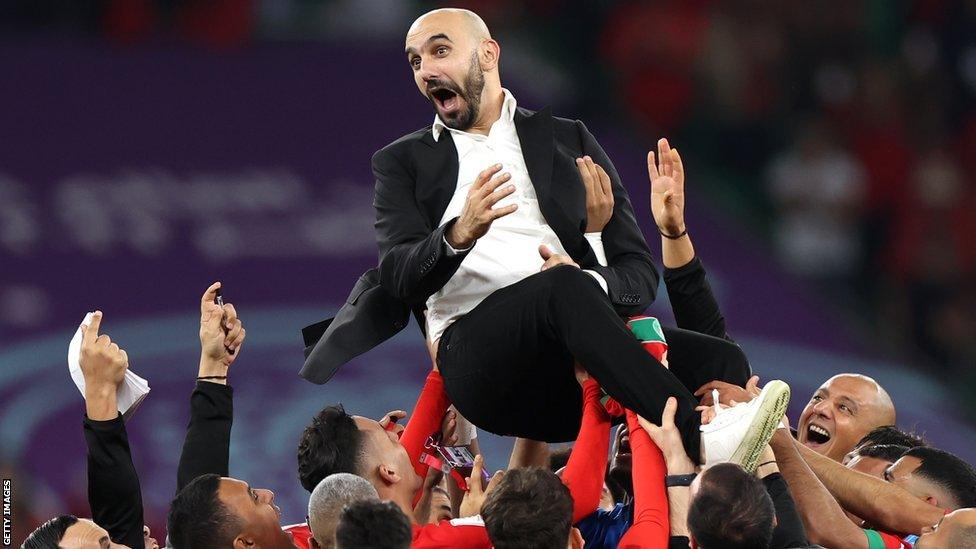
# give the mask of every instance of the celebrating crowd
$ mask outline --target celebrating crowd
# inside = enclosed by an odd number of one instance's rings
[[[364,321],[363,313],[418,314],[430,352],[429,373],[410,414],[395,409],[376,421],[330,403],[296,430],[297,479],[309,493],[306,523],[282,526],[274,492],[231,476],[229,458],[233,405],[231,373],[247,334],[233,304],[222,302],[219,281],[205,290],[200,301],[201,357],[165,533],[154,538],[144,524],[141,493],[116,395],[129,364],[127,352],[103,332],[101,311],[82,330],[80,365],[85,381],[90,519],[66,515],[48,520],[24,542],[23,548],[86,547],[183,548],[559,548],[563,547],[692,548],[976,548],[976,472],[967,462],[897,428],[896,404],[877,380],[852,371],[826,379],[793,422],[786,414],[792,391],[782,379],[763,381],[730,335],[685,221],[685,169],[679,153],[663,138],[647,157],[651,215],[660,234],[663,277],[677,327],[641,314],[653,298],[658,278],[631,204],[608,157],[582,124],[520,109],[498,78],[498,46],[478,16],[462,10],[436,10],[418,19],[407,34],[406,52],[418,86],[438,111],[434,125],[397,141],[374,156],[380,267],[363,278],[335,319],[308,333],[304,377],[323,384],[339,365],[403,328]],[[516,438],[507,469],[489,474],[478,450],[477,428]],[[551,451],[548,443],[575,440],[570,452]],[[448,193],[421,188],[420,180],[447,184]],[[764,376],[776,374],[775,365],[754,365]]]

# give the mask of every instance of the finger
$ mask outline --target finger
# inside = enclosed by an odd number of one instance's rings
[[[239,335],[234,339],[228,347],[232,352],[236,352],[242,345],[245,339],[246,335],[246,330],[243,328],[241,328]]]
[[[481,187],[478,191],[484,196],[489,196],[505,183],[511,180],[512,176],[511,173],[506,172],[491,179],[491,181]]]
[[[609,197],[611,201],[613,196],[612,191],[612,186],[610,178],[607,172],[600,166],[596,165],[598,173],[600,186],[605,196]]]
[[[491,209],[489,213],[489,217],[492,221],[510,214],[517,210],[519,204],[513,204],[502,207]]]
[[[229,327],[226,335],[224,341],[224,346],[230,347],[232,342],[236,340],[239,336],[243,329],[243,325],[239,319],[235,319],[226,325]]]
[[[754,394],[759,392],[758,386],[759,380],[759,376],[755,375],[748,380],[745,388],[748,393]]]
[[[499,201],[515,192],[516,188],[514,185],[510,185],[491,192],[482,200],[481,206],[487,209],[492,207]]]
[[[95,344],[99,346],[106,347],[112,343],[110,338],[107,334],[103,334],[98,336],[95,340]]]
[[[586,190],[588,198],[594,191],[594,183],[583,158],[577,158],[576,161],[577,167]]]
[[[672,160],[673,176],[675,180],[679,185],[683,185],[684,175],[683,164],[677,149],[672,149],[671,154]]]
[[[126,366],[127,368],[129,362],[127,353],[124,349],[120,349],[120,354],[122,358],[123,362]]]
[[[83,330],[83,337],[88,343],[92,343],[98,336],[100,325],[103,315],[102,311],[95,311],[90,320],[88,327]]]
[[[648,152],[647,159],[647,164],[649,177],[652,182],[657,179],[660,175],[657,166],[655,158],[655,154],[653,150]]]
[[[113,342],[108,345],[108,349],[114,354],[119,354],[121,350],[117,343]]]
[[[215,304],[217,290],[221,287],[221,282],[217,281],[210,285],[203,295],[201,299],[201,305],[211,304]]]
[[[491,166],[480,172],[472,186],[475,189],[483,187],[496,173],[502,169],[502,164],[498,163]]]
[[[662,413],[662,428],[674,427],[675,423],[675,417],[677,409],[677,400],[673,397],[669,397]]]
[[[468,480],[469,492],[474,493],[480,493],[482,489],[483,456],[479,454],[475,456],[474,463],[472,467],[471,475]]]
[[[485,491],[490,492],[494,490],[503,479],[506,471],[499,470],[494,473],[490,479]]]
[[[541,257],[545,260],[549,260],[553,256],[553,252],[544,244],[539,246],[538,250]]]
[[[232,328],[234,323],[238,318],[238,314],[234,305],[230,303],[226,303],[223,307],[223,318],[224,328],[228,329],[228,330]]]
[[[672,159],[670,153],[670,148],[666,138],[661,138],[658,143],[659,160],[661,164],[661,174],[665,176],[673,176],[672,167]]]
[[[694,396],[701,396],[707,392],[709,392],[715,388],[719,388],[716,381],[710,381],[702,386],[693,393]]]

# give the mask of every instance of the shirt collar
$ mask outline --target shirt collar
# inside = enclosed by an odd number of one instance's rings
[[[504,98],[501,113],[500,120],[504,119],[510,122],[514,120],[514,116],[517,106],[517,101],[508,89],[502,88]],[[448,127],[444,124],[436,113],[431,130],[434,140],[439,142],[439,138],[444,129],[446,129],[454,133],[467,133],[460,130],[455,130]]]

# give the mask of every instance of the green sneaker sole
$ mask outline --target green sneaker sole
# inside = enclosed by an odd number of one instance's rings
[[[731,457],[730,461],[743,467],[747,472],[752,473],[756,471],[761,454],[773,435],[787,409],[790,398],[790,388],[785,382],[774,380],[769,382],[764,389],[767,393],[758,412],[749,427],[749,431]]]

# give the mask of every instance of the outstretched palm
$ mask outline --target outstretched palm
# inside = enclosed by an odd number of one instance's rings
[[[654,151],[649,151],[647,156],[648,172],[651,185],[651,212],[660,231],[668,235],[677,235],[685,231],[684,215],[684,169],[677,149],[671,149],[666,139],[661,138],[658,143],[658,153],[656,159]]]

